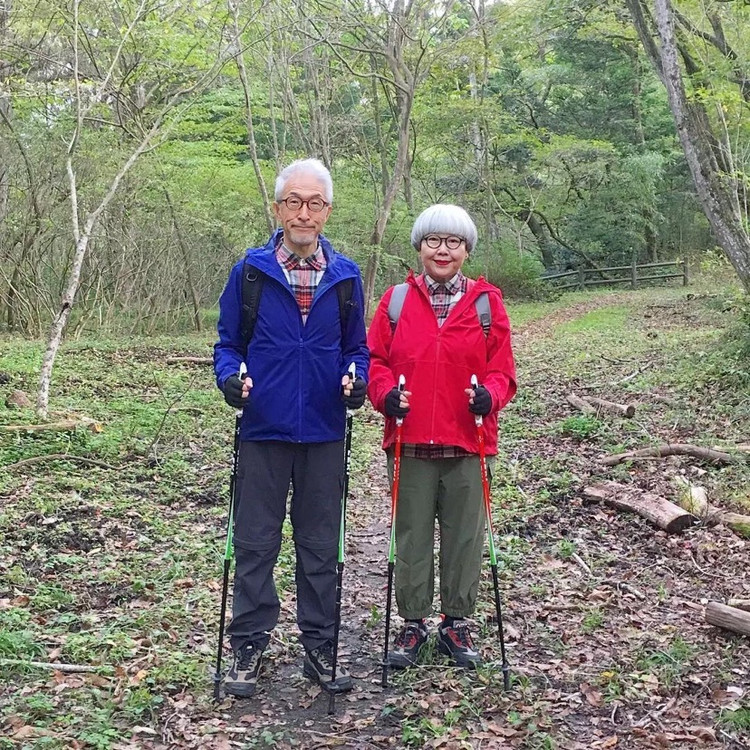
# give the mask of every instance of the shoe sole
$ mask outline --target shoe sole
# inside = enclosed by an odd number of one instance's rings
[[[477,657],[473,659],[464,655],[458,656],[453,652],[452,652],[448,646],[444,644],[442,640],[438,640],[438,651],[442,654],[451,658],[455,666],[466,669],[475,669],[482,664],[481,658]]]
[[[387,662],[388,660],[388,668],[405,669],[417,666],[420,652],[427,642],[426,639],[418,648],[413,658],[401,653],[389,652]]]
[[[341,693],[350,691],[353,687],[352,677],[337,677],[335,683],[331,683],[321,680],[317,671],[314,666],[306,661],[303,665],[303,675],[315,682],[328,692]]]
[[[223,686],[225,694],[234,696],[235,697],[245,698],[252,697],[256,691],[256,685],[245,685],[239,684],[235,686],[234,684],[224,684]]]

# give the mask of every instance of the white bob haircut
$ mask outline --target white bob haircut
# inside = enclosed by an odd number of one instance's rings
[[[329,204],[333,204],[333,188],[332,179],[329,171],[319,159],[309,158],[294,161],[282,170],[276,179],[275,188],[275,200],[279,201],[282,197],[285,186],[288,181],[292,176],[303,173],[314,177],[323,185],[324,191],[324,198]]]
[[[474,249],[477,241],[477,229],[469,214],[461,207],[451,204],[434,204],[423,211],[417,218],[413,226],[411,234],[411,243],[414,248],[419,251],[423,239],[430,234],[445,234],[458,236],[464,239],[469,253]]]

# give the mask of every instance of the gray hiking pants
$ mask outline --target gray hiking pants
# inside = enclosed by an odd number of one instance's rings
[[[312,649],[333,638],[334,633],[337,554],[344,467],[343,441],[302,444],[273,441],[241,442],[238,469],[238,503],[235,513],[234,541],[236,562],[233,596],[233,618],[227,629],[234,651],[250,640],[265,648],[278,621],[280,606],[272,572],[280,551],[290,481],[292,488],[290,515],[296,556],[297,620],[303,646]]]

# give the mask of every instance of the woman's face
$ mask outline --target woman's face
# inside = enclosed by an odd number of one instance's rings
[[[431,233],[421,240],[419,252],[425,273],[439,283],[444,283],[452,279],[461,268],[468,255],[466,242],[463,238],[445,233]]]

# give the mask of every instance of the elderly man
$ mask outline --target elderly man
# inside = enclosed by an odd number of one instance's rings
[[[336,251],[321,233],[332,211],[333,191],[330,173],[320,161],[309,159],[293,162],[277,177],[273,207],[279,226],[264,247],[248,249],[244,258],[233,267],[221,297],[214,365],[217,383],[230,407],[243,410],[237,475],[234,539],[236,561],[232,621],[228,628],[235,660],[224,681],[225,692],[243,698],[254,694],[264,652],[278,619],[280,607],[272,573],[280,550],[288,490],[292,483],[291,518],[296,557],[297,621],[305,651],[303,673],[331,691],[351,690],[351,675],[337,663],[336,680],[332,679],[338,538],[342,492],[346,409],[358,409],[364,402],[369,361],[363,312],[363,288],[357,265]],[[353,383],[347,373],[352,362],[357,370]],[[242,362],[247,366],[247,377],[240,377]]]

